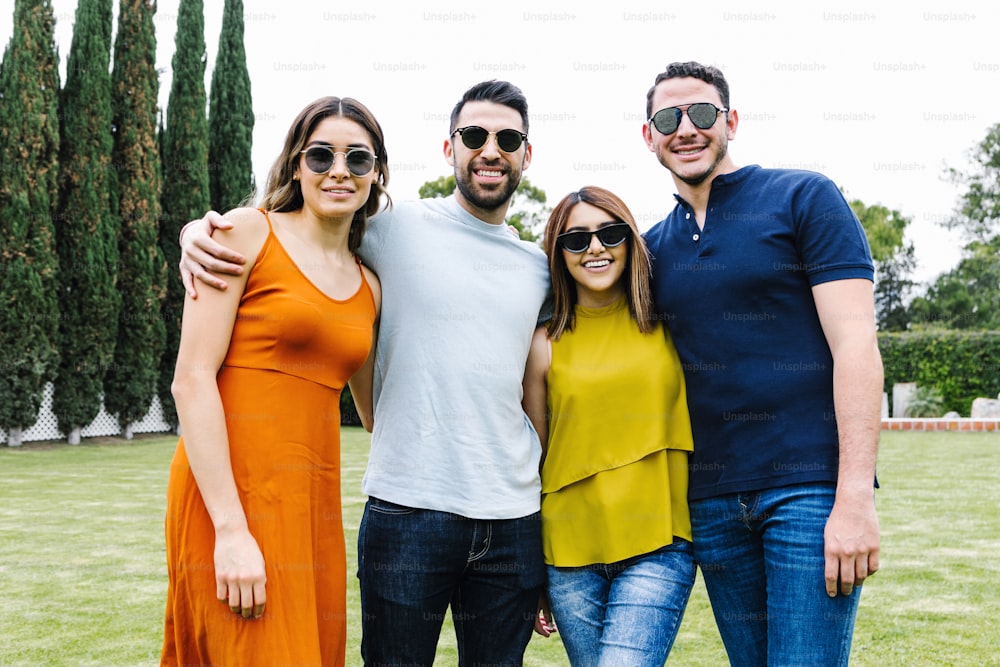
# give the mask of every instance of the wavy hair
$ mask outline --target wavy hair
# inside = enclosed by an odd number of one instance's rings
[[[727,109],[730,107],[730,90],[729,85],[722,71],[714,66],[706,65],[694,61],[670,63],[665,70],[656,76],[654,83],[647,93],[646,100],[646,119],[650,118],[653,112],[652,105],[652,100],[657,85],[665,80],[676,78],[696,78],[715,87],[720,97],[723,107]]]
[[[570,274],[563,254],[557,243],[557,237],[562,231],[574,207],[581,202],[589,204],[606,212],[615,220],[627,224],[631,231],[628,247],[626,267],[622,277],[626,284],[624,289],[630,313],[643,333],[649,333],[654,329],[652,296],[650,283],[651,273],[651,258],[631,212],[623,201],[613,193],[597,186],[587,186],[565,196],[554,208],[548,220],[544,234],[544,248],[547,255],[553,294],[553,318],[546,324],[549,337],[557,341],[564,332],[573,330],[575,323],[575,309],[577,302],[576,284]]]
[[[372,113],[358,100],[348,97],[343,98],[328,96],[319,99],[306,106],[295,119],[286,136],[282,151],[271,167],[260,205],[263,209],[281,212],[298,211],[304,204],[300,182],[294,178],[305,143],[322,121],[330,117],[344,117],[357,123],[367,131],[371,138],[376,159],[377,176],[365,205],[355,213],[349,233],[348,244],[350,251],[355,252],[359,246],[367,224],[367,219],[382,209],[382,197],[386,199],[386,207],[391,207],[392,202],[386,190],[389,179],[388,160],[382,128]]]

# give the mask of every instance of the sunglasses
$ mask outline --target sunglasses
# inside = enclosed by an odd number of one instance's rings
[[[561,234],[556,237],[557,244],[563,249],[572,253],[583,253],[590,247],[592,239],[595,234],[604,248],[611,248],[619,246],[629,238],[631,230],[627,223],[614,223],[592,231],[572,231]]]
[[[348,169],[352,175],[360,177],[369,174],[375,166],[376,158],[374,154],[366,149],[354,148],[348,148],[344,151],[335,151],[333,146],[317,145],[301,151],[305,156],[305,165],[315,174],[327,174],[333,166],[337,155],[343,155]]]
[[[476,150],[484,146],[491,135],[495,136],[498,147],[503,151],[509,153],[517,151],[527,139],[527,134],[513,129],[504,129],[497,132],[490,132],[480,126],[467,126],[453,130],[452,137],[456,132],[461,136],[463,144],[471,150]]]
[[[683,114],[687,113],[689,119],[695,127],[704,130],[711,128],[715,123],[719,113],[728,112],[728,109],[721,109],[710,103],[695,103],[686,106],[686,110],[679,107],[669,107],[659,110],[649,120],[661,134],[669,135],[677,131],[681,122]]]

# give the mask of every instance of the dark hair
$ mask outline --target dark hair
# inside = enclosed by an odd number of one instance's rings
[[[477,101],[484,101],[491,102],[512,108],[520,114],[522,120],[524,133],[528,133],[529,125],[527,100],[519,88],[506,81],[490,80],[475,85],[466,91],[458,103],[453,108],[450,119],[450,132],[454,132],[457,126],[458,118],[466,103]]]
[[[652,101],[656,86],[664,80],[689,77],[698,79],[714,86],[719,94],[723,107],[727,109],[730,107],[730,95],[729,86],[722,71],[713,66],[708,66],[692,61],[687,62],[675,62],[668,65],[665,71],[658,74],[653,85],[647,93],[646,102],[646,119],[650,118],[653,112]]]
[[[294,178],[305,143],[322,121],[330,117],[344,117],[357,123],[367,131],[371,138],[376,158],[377,176],[365,206],[355,213],[348,239],[348,247],[353,253],[359,246],[369,217],[378,212],[382,207],[382,197],[386,197],[387,205],[391,207],[391,200],[385,188],[389,180],[388,161],[383,132],[380,125],[372,113],[361,103],[355,99],[329,96],[318,99],[305,107],[296,118],[287,133],[282,151],[271,167],[260,205],[263,209],[282,212],[300,210],[304,204],[300,182]]]
[[[632,316],[643,333],[650,333],[654,327],[652,316],[653,307],[650,283],[651,269],[650,255],[641,236],[633,216],[624,202],[612,192],[596,186],[587,186],[565,196],[553,209],[546,226],[543,243],[548,260],[553,296],[553,318],[546,324],[549,338],[557,339],[566,331],[572,331],[575,325],[575,308],[577,301],[576,285],[570,274],[562,252],[556,241],[574,207],[581,202],[589,204],[606,212],[614,219],[627,224],[632,232],[628,247],[626,268],[624,274],[626,299]]]

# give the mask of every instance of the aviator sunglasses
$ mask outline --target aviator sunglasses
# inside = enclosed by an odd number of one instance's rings
[[[301,151],[305,156],[305,164],[313,173],[324,174],[330,171],[338,154],[345,157],[346,166],[352,175],[360,177],[369,174],[373,169],[376,163],[376,156],[366,149],[354,148],[348,148],[343,151],[335,151],[333,146],[317,145]]]
[[[572,231],[559,234],[556,238],[557,244],[565,250],[572,253],[584,253],[590,246],[592,237],[596,235],[601,244],[606,248],[617,247],[626,241],[632,231],[628,224],[619,222],[605,226],[593,231]]]
[[[710,103],[705,102],[686,105],[686,110],[679,107],[669,107],[659,110],[649,120],[661,134],[670,135],[678,130],[682,117],[685,111],[693,125],[699,129],[706,130],[712,127],[715,123],[719,113],[728,112],[726,108],[721,109]]]
[[[490,132],[480,126],[466,126],[453,131],[452,136],[457,133],[461,136],[463,144],[469,149],[474,150],[483,147],[491,135],[495,136],[498,147],[503,151],[509,153],[517,151],[523,142],[527,140],[527,134],[513,129],[504,129],[497,132]]]

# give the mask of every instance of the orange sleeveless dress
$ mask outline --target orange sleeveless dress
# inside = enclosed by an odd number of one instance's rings
[[[266,611],[259,620],[244,620],[216,598],[214,571],[214,529],[188,464],[182,437],[171,465],[167,494],[166,545],[169,582],[161,665],[264,666],[280,665],[317,666],[344,665],[346,638],[346,560],[340,493],[340,394],[347,380],[364,362],[371,346],[375,307],[371,289],[364,277],[357,293],[342,302],[328,297],[304,277],[271,230],[251,271],[240,303],[227,356],[217,377],[226,417],[233,471],[251,532],[263,552],[266,570]]]

